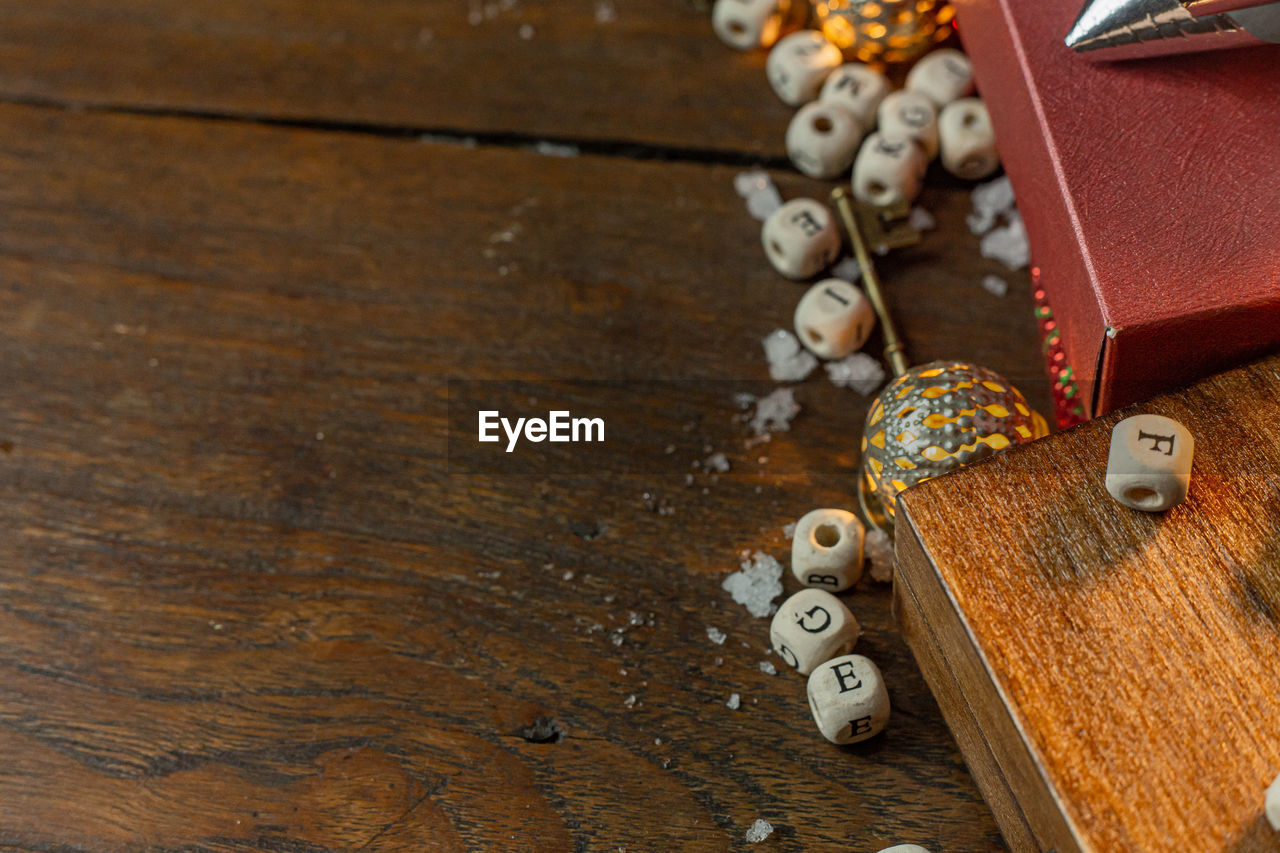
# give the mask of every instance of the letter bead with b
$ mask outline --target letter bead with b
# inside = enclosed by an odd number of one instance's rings
[[[863,574],[865,528],[857,516],[846,510],[831,508],[820,508],[809,512],[798,521],[793,534],[791,564],[793,575],[805,586],[836,592],[841,591],[857,583]]]

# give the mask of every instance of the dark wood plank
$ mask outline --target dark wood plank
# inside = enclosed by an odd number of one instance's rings
[[[1264,819],[1264,793],[1280,766],[1280,749],[1271,735],[1280,724],[1280,679],[1266,660],[1279,639],[1280,568],[1276,535],[1280,514],[1276,473],[1257,464],[1279,452],[1280,358],[1274,357],[1114,413],[904,494],[899,539],[900,576],[915,594],[916,615],[935,632],[945,653],[940,663],[922,654],[922,666],[957,681],[961,697],[946,700],[969,707],[999,766],[971,764],[987,785],[1008,785],[1040,842],[1059,850],[1274,851],[1280,840]],[[1183,423],[1197,440],[1192,479],[1187,501],[1159,515],[1129,510],[1110,499],[1104,484],[1111,430],[1116,422],[1137,412],[1161,414]],[[974,536],[973,518],[983,518],[983,535]]]
[[[0,317],[0,682],[0,844],[19,849],[736,849],[756,816],[773,821],[775,849],[867,848],[913,839],[939,852],[1000,849],[999,835],[891,618],[888,590],[867,582],[848,601],[865,628],[859,648],[882,665],[895,707],[887,735],[846,750],[823,743],[808,718],[802,678],[761,674],[768,631],[718,588],[744,548],[787,554],[781,526],[814,506],[851,503],[864,399],[814,377],[796,392],[806,408],[791,432],[749,449],[730,398],[735,391],[769,389],[757,339],[788,320],[801,288],[770,273],[727,168],[457,147],[347,134],[5,106],[0,108]],[[1014,376],[1035,376],[1040,362],[1025,279],[1002,301],[982,292],[975,239],[964,230],[965,193],[937,188],[924,197],[946,226],[883,267],[918,358],[969,355]],[[503,393],[518,378],[603,414],[619,438],[543,465],[533,453],[470,470],[451,454],[450,400]],[[547,715],[565,728],[559,743],[532,743],[521,733]],[[715,478],[690,467],[711,448],[727,452],[734,469]],[[549,379],[615,380],[601,386],[551,386]],[[707,641],[707,624],[729,632],[724,647]],[[822,188],[785,177],[789,194]]]
[[[147,0],[126,4],[101,0],[53,0],[36,3],[0,2],[0,97],[314,121],[345,122],[445,131],[646,144],[784,157],[783,136],[791,111],[772,94],[763,75],[764,53],[740,54],[721,44],[711,31],[708,4],[682,0],[638,4],[624,0],[605,4],[616,13],[610,22],[597,20],[598,0],[505,3],[498,0],[325,0]]]

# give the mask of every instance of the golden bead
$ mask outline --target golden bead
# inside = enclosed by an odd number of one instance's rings
[[[829,41],[840,47],[847,59],[878,65],[910,62],[949,35],[953,11],[951,5],[943,0],[825,0],[814,7],[822,31]]]

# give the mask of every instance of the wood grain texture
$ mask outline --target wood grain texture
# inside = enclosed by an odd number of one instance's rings
[[[0,97],[102,106],[375,125],[380,127],[610,143],[636,143],[784,158],[783,133],[792,112],[770,92],[763,74],[764,52],[738,53],[718,42],[710,27],[709,4],[682,0],[607,2],[615,17],[602,23],[597,0],[557,2],[454,0],[143,0],[126,4],[104,0],[51,0],[42,3],[0,2]]]
[[[1263,818],[1263,793],[1280,766],[1274,733],[1280,725],[1280,680],[1269,663],[1277,644],[1280,595],[1280,478],[1264,462],[1279,451],[1280,358],[1272,358],[1076,428],[903,494],[899,577],[914,594],[919,615],[936,634],[950,671],[999,763],[998,774],[1016,795],[1042,846],[1063,850],[1264,851],[1280,849],[1280,841]],[[1188,500],[1161,515],[1124,509],[1109,498],[1103,484],[1113,423],[1137,411],[1163,414],[1186,425],[1198,442]]]
[[[1006,776],[1000,769],[1000,761],[996,756],[951,668],[947,664],[943,646],[932,630],[913,591],[898,575],[893,588],[892,611],[905,640],[912,650],[931,689],[983,796],[995,816],[1006,843],[1014,850],[1045,849],[1038,844]]]
[[[796,390],[805,410],[790,432],[750,449],[730,397],[737,390],[768,390],[758,339],[787,320],[801,288],[770,273],[727,167],[536,154],[177,118],[130,117],[0,105],[0,317],[0,743],[0,847],[18,850],[738,849],[756,816],[775,823],[768,850],[874,849],[910,839],[939,852],[1001,849],[998,833],[890,616],[888,590],[867,583],[848,599],[865,630],[859,648],[884,669],[896,715],[886,736],[847,750],[824,744],[808,718],[802,678],[761,674],[768,630],[719,589],[743,548],[787,555],[781,526],[816,505],[850,504],[864,399],[815,377]],[[883,267],[919,359],[964,353],[1013,375],[1035,375],[1040,362],[1025,277],[1003,301],[981,291],[976,242],[963,225],[967,194],[942,187],[924,197],[944,227]],[[560,467],[465,472],[449,464],[450,379],[477,394],[503,380],[610,379],[613,393],[582,397],[626,438],[583,451]],[[723,449],[734,469],[714,477],[690,464]],[[539,719],[553,716],[564,733],[558,742],[531,742]],[[821,187],[780,175],[788,194]],[[708,624],[729,633],[724,647],[707,640]]]

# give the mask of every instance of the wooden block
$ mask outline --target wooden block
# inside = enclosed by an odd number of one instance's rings
[[[899,499],[897,607],[908,640],[1012,849],[1070,851],[1264,851],[1280,847],[1263,814],[1263,794],[1280,765],[1280,674],[1273,665],[1280,624],[1280,474],[1264,461],[1280,454],[1280,357],[1274,357],[1103,418],[910,490]],[[1164,414],[1186,425],[1199,442],[1187,501],[1159,515],[1129,510],[1109,498],[1104,483],[1111,428],[1117,420],[1139,412]]]

